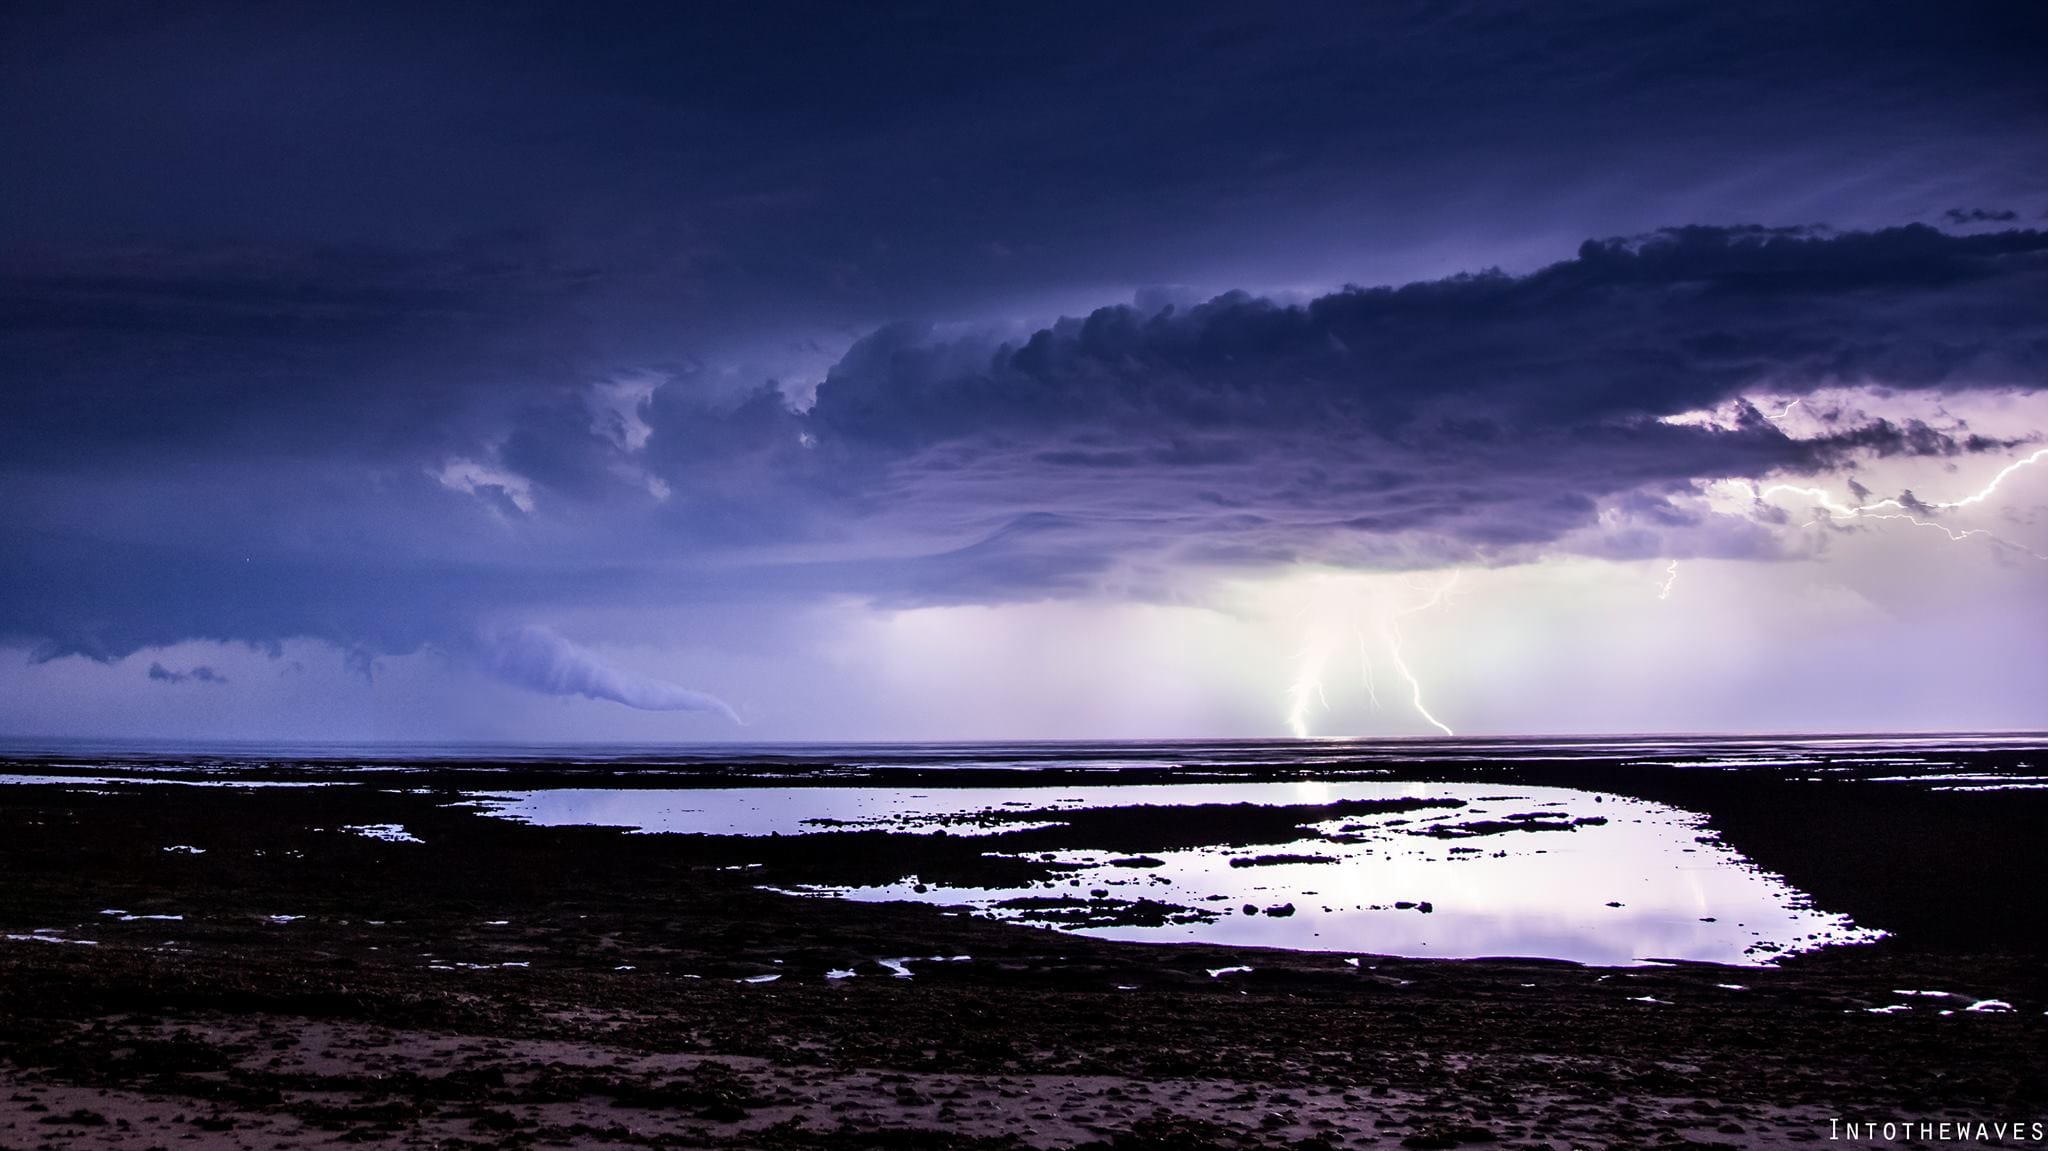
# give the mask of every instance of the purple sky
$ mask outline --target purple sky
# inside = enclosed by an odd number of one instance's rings
[[[2032,51],[2048,28],[2039,5],[1715,5],[1157,6],[753,5],[731,10],[623,6],[17,5],[0,14],[0,389],[0,734],[337,739],[866,739],[2048,727],[2048,454],[2048,87]]]

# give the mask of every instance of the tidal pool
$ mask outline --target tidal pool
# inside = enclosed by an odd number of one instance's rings
[[[1347,781],[1343,782],[1207,783],[1041,788],[748,787],[720,789],[556,789],[473,796],[472,803],[494,815],[546,826],[596,824],[656,833],[739,836],[826,835],[852,830],[982,836],[989,854],[1044,864],[1049,877],[1016,887],[954,887],[914,874],[881,885],[776,887],[795,895],[865,901],[915,901],[1013,922],[1120,940],[1224,944],[1423,957],[1538,956],[1607,966],[1678,960],[1757,965],[1789,953],[1883,936],[1816,907],[1779,877],[1757,868],[1709,832],[1699,814],[1633,798],[1564,788],[1484,784]],[[1003,846],[1010,833],[1063,827],[1080,812],[1224,804],[1316,808],[1345,802],[1355,810],[1315,813],[1284,842],[1218,843],[1134,854],[1088,843],[1080,827],[1072,844],[1045,851],[1041,835],[1028,852]]]

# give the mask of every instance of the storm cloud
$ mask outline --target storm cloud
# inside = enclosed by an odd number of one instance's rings
[[[64,675],[112,674],[165,709],[201,700],[199,669],[233,675],[209,707],[281,690],[257,661],[329,653],[350,700],[381,698],[429,664],[481,699],[504,688],[730,716],[731,708],[675,683],[714,686],[754,718],[777,714],[817,622],[927,607],[1215,605],[1225,587],[1331,569],[1393,576],[1454,565],[1534,578],[1548,560],[1740,559],[1781,571],[1872,527],[1734,495],[1723,481],[1792,481],[1896,507],[1936,528],[1971,520],[1967,542],[2015,563],[2043,547],[2020,507],[1944,508],[1947,487],[2035,449],[2048,366],[2048,95],[2038,3],[1884,4],[1881,17],[1749,3],[1396,4],[1294,10],[1150,3],[1065,12],[960,5],[659,7],[515,1],[481,12],[372,1],[344,6],[17,7],[0,14],[0,429],[0,641],[61,711]],[[862,657],[850,639],[813,685],[822,700]]]
[[[1096,525],[1106,550],[1169,546],[1211,556],[1326,559],[1384,554],[1392,541],[1426,545],[1431,560],[1503,558],[1585,527],[1618,496],[1657,497],[1691,490],[1696,481],[1850,467],[1867,456],[1950,455],[2012,446],[1967,430],[1830,410],[1823,433],[1795,439],[1749,406],[1725,427],[1671,422],[1670,418],[1758,394],[1797,398],[1821,387],[2029,391],[2048,376],[2048,317],[2032,301],[2048,291],[2048,235],[2023,231],[1963,238],[1916,226],[1870,234],[1697,227],[1583,246],[1577,258],[1521,277],[1492,272],[1390,288],[1348,289],[1292,307],[1236,292],[1185,310],[1108,307],[991,349],[899,325],[865,338],[828,374],[810,411],[789,417],[777,455],[888,522],[917,507],[926,524],[983,524],[990,533],[1028,523],[1049,536]],[[689,483],[681,456],[668,460],[672,485]],[[666,435],[657,422],[648,450],[660,458]]]
[[[1554,552],[1773,555],[1773,536],[1703,520],[1684,500],[1705,480],[1845,472],[1875,457],[1971,454],[2014,446],[1966,426],[1813,405],[1819,430],[1792,436],[1746,397],[1798,398],[1822,389],[2029,392],[2048,378],[2048,235],[2023,230],[1961,236],[1914,226],[1873,232],[1693,227],[1583,245],[1576,257],[1521,276],[1491,271],[1285,303],[1236,291],[1189,307],[1114,305],[1008,338],[895,323],[862,337],[828,370],[807,407],[770,382],[719,392],[686,370],[625,373],[504,396],[458,384],[424,396],[400,441],[381,430],[390,406],[328,414],[282,472],[195,465],[188,480],[236,514],[195,518],[163,493],[175,470],[114,487],[113,538],[81,538],[77,523],[45,525],[1,565],[7,634],[102,657],[191,636],[264,642],[305,634],[373,652],[449,643],[535,604],[614,598],[856,595],[891,604],[1003,601],[1083,594],[1153,594],[1169,573],[1317,562],[1384,568],[1521,562]],[[182,521],[182,547],[148,539],[158,515]],[[1724,420],[1673,420],[1723,405]],[[31,473],[18,482],[52,485],[62,473]]]

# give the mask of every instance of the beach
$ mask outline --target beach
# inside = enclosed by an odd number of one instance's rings
[[[295,1147],[368,1142],[397,1147],[1450,1147],[1778,1146],[1835,1140],[1845,1123],[1977,1122],[2028,1124],[2048,1111],[2048,968],[2031,895],[2048,875],[2048,791],[2023,786],[2034,748],[1958,748],[1905,771],[1866,749],[1805,751],[1810,764],[1681,766],[1683,755],[1482,756],[1290,765],[1282,756],[1164,767],[864,765],[397,762],[17,758],[0,799],[0,1147]],[[1161,861],[1194,842],[1246,862],[1297,851],[1305,822],[1338,851],[1337,820],[1380,819],[1420,846],[1591,843],[1608,826],[1473,818],[1468,808],[1365,809],[1363,798],[1296,804],[1090,806],[1061,812],[1045,800],[1094,788],[1184,785],[1398,784],[1426,800],[1470,784],[1511,801],[1545,787],[1699,815],[1706,837],[1869,938],[1720,963],[1647,956],[1602,965],[1537,956],[1443,959],[1342,950],[1135,942],[991,918],[964,893],[1001,884],[1055,883],[1078,841]],[[1002,786],[1017,805],[944,828],[824,825],[806,834],[666,834],[507,819],[504,796],[564,790],[728,792],[774,784],[944,797],[947,789]],[[1177,902],[1158,884],[1139,898],[1075,888],[1097,924],[1168,924]],[[916,876],[929,880],[923,901],[845,897],[846,889]]]

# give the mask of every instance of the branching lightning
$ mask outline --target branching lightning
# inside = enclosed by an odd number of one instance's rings
[[[1300,652],[1298,658],[1302,660],[1302,670],[1288,690],[1289,706],[1286,722],[1296,738],[1306,738],[1309,732],[1308,721],[1311,699],[1328,711],[1328,702],[1321,676],[1325,656],[1312,645]]]
[[[1364,693],[1375,713],[1381,709],[1375,663],[1390,667],[1407,689],[1408,705],[1420,720],[1444,736],[1455,737],[1455,731],[1431,709],[1423,682],[1407,659],[1406,619],[1449,604],[1464,573],[1454,571],[1433,583],[1412,575],[1396,586],[1393,577],[1322,573],[1306,580],[1308,601],[1294,616],[1304,638],[1294,657],[1295,674],[1286,692],[1286,724],[1296,738],[1309,738],[1314,724],[1332,722],[1316,713],[1332,711],[1326,677],[1348,659],[1344,637],[1347,629],[1356,648]],[[1891,498],[1877,498],[1860,484],[1849,483],[1849,496],[1797,483],[1774,483],[1764,486],[1749,480],[1724,480],[1703,492],[1714,512],[1740,514],[1725,494],[1738,492],[1751,503],[1752,516],[1769,503],[1812,510],[1807,526],[1854,520],[1900,522],[1914,528],[1941,532],[1951,543],[1991,544],[2048,561],[2048,557],[1994,534],[1960,515],[1985,504],[1990,512],[2012,500],[1993,501],[2018,473],[2048,461],[2048,446],[2006,464],[1978,489],[1941,501],[1923,501],[1907,490]],[[1681,576],[1681,559],[1667,556],[1654,570],[1655,596],[1658,601],[1671,601]],[[1797,398],[1762,418],[1776,422],[1790,418],[1802,405]],[[1946,513],[1959,513],[1953,524]]]
[[[1365,694],[1375,712],[1381,709],[1375,664],[1367,629],[1359,620],[1359,591],[1348,589],[1343,601],[1330,603],[1320,612],[1322,626],[1311,631],[1294,657],[1297,671],[1285,694],[1287,700],[1286,725],[1296,738],[1308,738],[1315,711],[1330,709],[1324,673],[1341,653],[1341,637],[1347,625],[1356,647]],[[1423,720],[1446,735],[1454,733],[1427,708],[1421,683],[1406,661],[1399,619],[1444,605],[1458,584],[1462,573],[1455,572],[1434,587],[1425,587],[1411,579],[1404,586],[1427,596],[1419,602],[1390,612],[1382,607],[1366,607],[1377,620],[1377,631],[1393,667],[1409,688],[1411,706]],[[1317,604],[1296,612],[1296,619],[1308,617]],[[1317,587],[1333,589],[1342,585],[1319,580]],[[1365,590],[1367,604],[1377,604],[1378,597]]]
[[[1357,642],[1365,688],[1372,708],[1376,711],[1380,709],[1380,702],[1377,692],[1372,660],[1368,651],[1363,630],[1354,627],[1354,634]]]
[[[1988,500],[2011,475],[2048,458],[2048,448],[2043,448],[2007,465],[1979,490],[1956,500],[1908,503],[1899,498],[1887,498],[1859,505],[1844,504],[1822,488],[1782,483],[1759,489],[1754,484],[1742,483],[1737,486],[1759,503],[1787,493],[1805,497],[1830,518],[1899,521],[1943,532],[1953,542],[1963,542],[1975,536],[2048,562],[2048,556],[2003,538],[1985,529],[1958,530],[1916,515],[1916,511],[1946,511],[1974,506]]]
[[[1454,736],[1454,732],[1429,711],[1423,699],[1421,685],[1408,666],[1402,652],[1398,619],[1440,606],[1460,580],[1463,573],[1455,570],[1447,580],[1436,588],[1425,602],[1396,613],[1387,619],[1385,632],[1394,665],[1410,686],[1412,706],[1422,718],[1448,736]]]
[[[1956,501],[1929,506],[1943,509],[1967,506],[1982,502],[1995,492],[2005,479],[2021,469],[2048,458],[2048,448],[2042,448],[2027,456],[2010,464],[1994,476],[1992,480],[1977,492]]]

